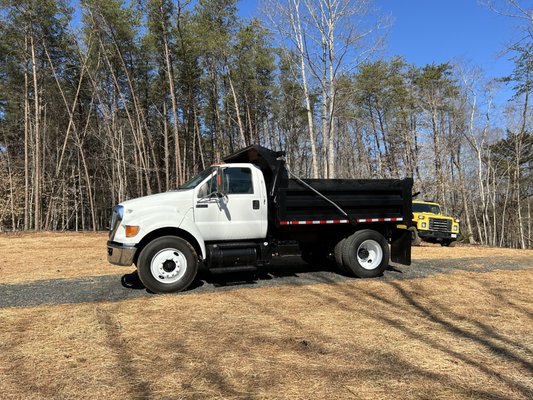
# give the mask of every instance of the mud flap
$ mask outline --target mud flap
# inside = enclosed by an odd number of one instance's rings
[[[406,265],[411,265],[411,246],[412,236],[410,231],[402,229],[395,229],[392,234],[391,241],[391,261],[401,264]]]

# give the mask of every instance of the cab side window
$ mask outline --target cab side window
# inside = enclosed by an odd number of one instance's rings
[[[252,177],[250,168],[225,168],[224,171],[224,178],[225,190],[227,194],[252,194],[253,190]]]

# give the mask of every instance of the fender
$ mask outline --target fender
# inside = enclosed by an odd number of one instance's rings
[[[193,214],[192,207],[183,212],[181,212],[174,207],[158,206],[157,208],[151,207],[143,209],[141,215],[135,215],[135,225],[139,225],[141,228],[140,232],[135,237],[125,238],[125,230],[124,226],[120,226],[115,236],[115,240],[125,244],[129,244],[136,245],[142,242],[143,239],[151,233],[159,229],[174,228],[182,230],[191,235],[198,244],[201,251],[201,258],[205,260],[206,254],[204,239],[198,230],[192,217]]]
[[[206,257],[206,251],[205,242],[195,223],[193,219],[193,210],[194,209],[190,208],[182,220],[178,228],[185,231],[191,235],[198,243],[201,250],[201,256],[204,261]]]
[[[189,212],[190,208],[186,210],[180,210],[175,207],[158,205],[157,207],[148,207],[132,210],[126,208],[124,222],[120,224],[113,240],[124,244],[135,245],[141,242],[143,238],[155,230],[163,228],[178,228],[185,217]],[[125,225],[132,224],[140,226],[140,231],[135,237],[125,237]],[[133,219],[128,216],[133,215]]]

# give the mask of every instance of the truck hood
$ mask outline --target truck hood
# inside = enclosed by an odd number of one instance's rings
[[[119,204],[124,207],[123,217],[117,229],[113,240],[117,241],[121,243],[134,244],[138,243],[145,235],[156,229],[167,227],[171,227],[178,228],[188,212],[192,209],[193,203],[194,190],[178,190],[132,199]],[[141,227],[138,233],[132,237],[126,237],[125,227],[129,225]]]
[[[124,206],[126,212],[131,212],[141,208],[170,207],[183,211],[191,207],[192,203],[192,190],[177,190],[136,198],[119,203]]]
[[[437,214],[425,212],[414,212],[413,214],[419,215],[423,215],[429,218],[436,218],[450,220],[454,221],[454,218],[449,216],[446,216],[441,214]]]

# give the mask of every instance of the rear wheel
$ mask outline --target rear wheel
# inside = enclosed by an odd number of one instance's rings
[[[378,232],[371,230],[361,230],[348,237],[344,243],[342,252],[343,266],[353,275],[363,278],[369,278],[381,276],[388,265],[389,259],[389,249],[387,241],[383,235]]]
[[[334,249],[334,253],[336,264],[339,270],[343,273],[347,274],[351,274],[351,272],[344,264],[342,256],[343,250],[344,245],[346,241],[346,238],[342,238],[336,245]]]
[[[155,293],[163,293],[178,292],[186,289],[193,281],[197,273],[198,264],[197,259],[197,255],[194,249],[188,242],[181,238],[172,236],[164,236],[151,241],[142,251],[137,262],[139,278],[146,288]]]

